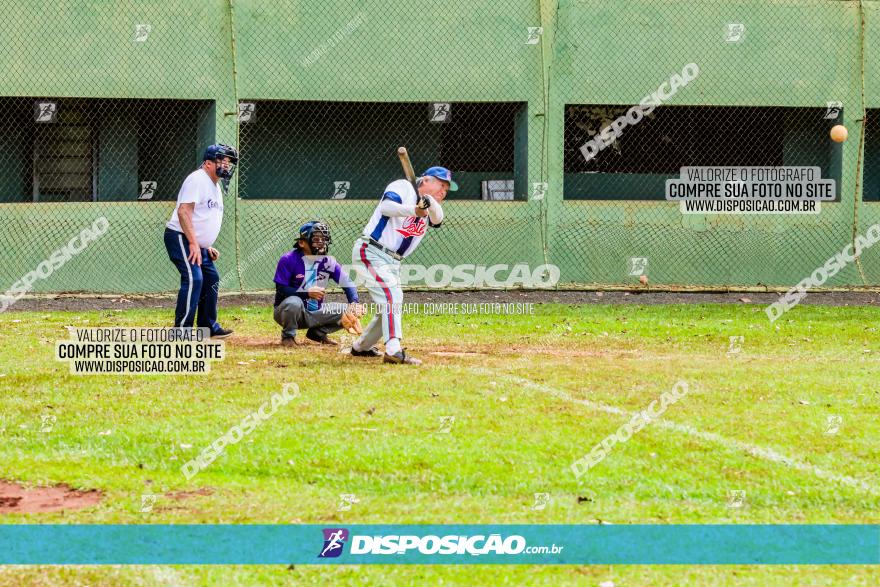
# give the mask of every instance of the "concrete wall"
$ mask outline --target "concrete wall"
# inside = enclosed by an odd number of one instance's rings
[[[311,100],[383,102],[513,102],[525,105],[517,119],[517,179],[521,202],[450,201],[444,229],[425,241],[412,260],[424,263],[556,263],[565,283],[624,284],[636,281],[626,273],[629,257],[648,257],[652,284],[665,285],[729,286],[788,285],[800,280],[880,216],[874,202],[862,202],[863,185],[877,191],[880,156],[875,136],[861,150],[863,107],[880,108],[880,2],[827,0],[555,0],[478,0],[452,5],[429,0],[394,3],[373,1],[279,2],[210,0],[117,2],[65,0],[50,8],[20,2],[4,8],[0,36],[11,50],[0,57],[0,96],[207,100],[211,105],[193,120],[197,144],[212,140],[239,145],[238,100]],[[675,205],[661,201],[563,200],[564,109],[566,104],[633,104],[689,61],[700,64],[700,79],[672,100],[671,105],[823,107],[828,100],[843,101],[851,136],[835,156],[840,169],[840,201],[825,205],[820,216],[682,216]],[[166,291],[178,281],[160,240],[172,202],[102,201],[130,199],[134,164],[130,143],[101,155],[97,203],[0,203],[0,241],[5,245],[0,284],[5,289],[100,214],[111,222],[110,234],[35,287],[37,291]],[[292,243],[292,227],[311,217],[324,217],[332,223],[336,254],[343,260],[373,207],[370,201],[329,201],[329,187],[279,189],[269,174],[255,181],[254,193],[278,199],[238,199],[238,178],[232,182],[226,202],[220,267],[226,288],[268,289],[276,257]],[[312,132],[264,138],[255,160],[279,148],[303,168],[316,165],[308,156],[326,149],[340,157],[356,148],[347,136],[320,135],[320,122]],[[8,156],[0,166],[0,202],[16,201],[28,152],[13,132],[2,132],[0,142]],[[880,249],[840,273],[829,285],[880,284]],[[744,22],[747,35],[740,44],[722,41],[730,22]],[[827,148],[827,137],[801,136],[793,145],[802,150]],[[181,137],[163,157],[179,159],[194,146],[191,138]],[[375,168],[395,175],[393,153],[376,155]],[[110,118],[101,133],[124,133],[128,121]],[[431,148],[427,130],[408,139],[412,145]],[[544,27],[538,43],[527,44],[528,27]],[[535,182],[547,182],[546,197],[531,197]],[[152,26],[146,40],[135,40],[138,23]],[[390,125],[378,122],[375,134],[384,135]],[[744,140],[761,129],[742,128]]]

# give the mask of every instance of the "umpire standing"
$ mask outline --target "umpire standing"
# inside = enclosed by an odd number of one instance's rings
[[[208,147],[204,153],[202,166],[185,178],[177,198],[177,204],[165,230],[164,241],[170,259],[180,273],[181,284],[177,299],[174,327],[192,328],[194,323],[199,327],[209,328],[213,338],[224,338],[232,334],[232,330],[223,329],[217,321],[217,307],[219,275],[213,263],[219,256],[219,252],[212,246],[220,232],[223,213],[223,193],[218,179],[231,180],[238,160],[238,153],[235,148],[222,144],[215,144]]]

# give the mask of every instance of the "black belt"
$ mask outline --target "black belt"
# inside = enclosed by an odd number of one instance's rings
[[[368,244],[377,248],[384,252],[393,258],[399,261],[403,259],[402,255],[384,246],[373,238],[365,237],[368,243]]]

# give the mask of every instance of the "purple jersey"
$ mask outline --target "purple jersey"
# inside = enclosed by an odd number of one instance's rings
[[[274,280],[276,287],[276,295],[274,305],[278,305],[288,296],[295,295],[306,301],[306,309],[310,311],[316,311],[320,309],[323,301],[309,298],[307,291],[314,286],[326,288],[330,279],[342,285],[349,303],[353,303],[358,301],[357,291],[352,282],[343,273],[342,266],[331,256],[322,255],[316,256],[306,256],[298,249],[294,249],[281,256],[278,263]]]

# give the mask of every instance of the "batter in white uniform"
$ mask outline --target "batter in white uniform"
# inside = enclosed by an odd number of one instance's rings
[[[450,170],[442,167],[431,167],[417,180],[418,192],[407,179],[396,180],[386,187],[380,202],[353,249],[353,261],[366,277],[366,286],[379,310],[360,337],[352,344],[352,356],[379,356],[379,351],[374,346],[381,337],[385,344],[383,362],[398,364],[421,364],[420,360],[407,356],[402,346],[402,308],[403,294],[400,281],[400,267],[402,259],[413,253],[430,227],[435,228],[441,226],[444,216],[441,204],[449,191],[455,191],[459,188],[452,179]]]

